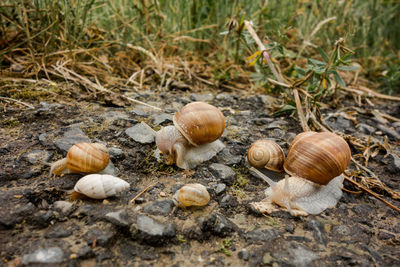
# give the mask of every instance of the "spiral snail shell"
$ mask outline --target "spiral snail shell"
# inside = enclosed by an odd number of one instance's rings
[[[127,182],[117,177],[111,175],[91,174],[83,177],[77,182],[74,188],[75,191],[82,194],[94,199],[102,199],[113,196],[127,189],[131,186]]]
[[[283,171],[283,165],[285,158],[284,152],[280,146],[274,142],[270,140],[258,140],[251,145],[247,153],[247,157],[249,164],[257,168],[265,168],[270,170],[279,172]]]
[[[74,145],[68,150],[67,157],[56,162],[51,165],[50,174],[59,175],[67,172],[74,173],[96,173],[101,171],[106,168],[109,162],[109,157],[108,150],[105,145],[98,143],[79,143]]]
[[[204,186],[200,184],[196,183],[194,184],[188,184],[183,186],[183,187],[176,191],[176,192],[173,199],[177,206],[181,207],[198,206],[204,206],[208,204],[210,200],[210,196],[205,186]]]

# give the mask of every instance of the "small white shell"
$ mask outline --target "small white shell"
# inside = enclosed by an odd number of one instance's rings
[[[117,177],[111,175],[91,174],[83,177],[77,182],[74,188],[75,191],[94,199],[103,199],[109,197],[114,196],[118,193],[124,191],[130,187],[129,183]]]
[[[176,204],[180,207],[199,206],[203,206],[207,205],[210,200],[210,196],[205,186],[197,183],[195,184],[188,184],[184,186],[175,192],[174,196],[174,200]]]

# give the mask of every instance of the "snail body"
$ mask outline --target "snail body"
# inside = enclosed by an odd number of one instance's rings
[[[175,192],[173,199],[176,205],[180,207],[199,206],[204,206],[208,204],[210,200],[210,196],[205,186],[197,183],[195,184],[188,184],[184,186]]]
[[[251,145],[247,153],[247,157],[248,161],[253,167],[260,168],[264,168],[275,171],[279,172],[283,171],[283,166],[285,158],[285,155],[282,148],[274,142],[270,140],[258,140]]]
[[[210,159],[225,147],[218,139],[223,134],[225,127],[225,118],[221,111],[217,108],[209,104],[202,102],[193,102],[186,105],[173,116],[174,126],[168,126],[163,128],[155,133],[156,144],[160,152],[167,157],[167,164],[175,164],[182,169],[193,168],[199,164]]]
[[[284,169],[291,177],[287,176],[279,182],[275,182],[253,167],[250,169],[267,182],[270,186],[266,191],[266,199],[260,202],[252,203],[253,207],[260,211],[269,213],[278,210],[272,203],[276,204],[287,209],[292,215],[297,216],[311,214],[318,214],[328,208],[335,206],[342,195],[342,190],[344,177],[343,173],[350,161],[351,155],[350,149],[344,139],[335,134],[327,132],[318,133],[314,132],[304,132],[295,137],[289,149],[288,155],[283,165]]]
[[[110,175],[95,174],[91,174],[83,177],[77,182],[74,188],[74,191],[85,195],[91,198],[96,199],[102,199],[113,196],[127,189],[131,186],[127,182],[117,177]]]

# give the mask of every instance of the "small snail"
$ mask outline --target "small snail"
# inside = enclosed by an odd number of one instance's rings
[[[60,175],[64,173],[96,173],[101,171],[106,168],[109,162],[109,157],[108,150],[103,144],[97,143],[79,143],[72,146],[68,151],[67,157],[57,161],[51,164],[50,175]]]
[[[250,169],[267,182],[270,186],[265,192],[267,198],[260,202],[251,204],[259,211],[270,213],[277,210],[272,204],[273,202],[287,209],[291,214],[295,216],[311,214],[319,214],[327,208],[335,206],[342,195],[341,189],[343,185],[343,173],[350,161],[351,155],[350,149],[345,141],[338,135],[328,132],[317,133],[315,132],[305,132],[296,136],[289,148],[288,155],[284,163],[284,169],[291,177],[286,176],[286,178],[276,183],[253,167]]]
[[[176,205],[180,207],[199,206],[203,206],[207,205],[210,200],[210,196],[205,186],[197,183],[195,184],[188,184],[183,186],[183,187],[176,191],[174,195],[174,201]]]
[[[270,140],[258,140],[251,145],[247,153],[247,157],[248,161],[253,167],[260,168],[265,168],[273,171],[282,172],[283,170],[283,164],[285,159],[285,155],[282,149],[279,145],[274,142]]]
[[[160,152],[167,156],[167,163],[170,164],[176,163],[177,166],[183,169],[189,168],[193,168],[197,165],[214,157],[225,146],[217,139],[223,134],[225,127],[225,118],[221,111],[217,108],[209,104],[202,102],[194,102],[186,105],[173,116],[173,120],[174,126],[168,126],[163,128],[155,133],[157,146]]]
[[[131,186],[127,182],[117,177],[111,175],[91,174],[83,177],[77,182],[74,188],[74,191],[85,195],[91,198],[96,199],[103,199],[109,197],[114,196],[120,192],[126,190]]]

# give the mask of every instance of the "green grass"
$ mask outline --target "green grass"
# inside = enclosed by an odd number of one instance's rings
[[[216,79],[227,79],[226,68],[218,66],[234,61],[243,64],[246,57],[253,52],[239,40],[247,37],[245,32],[236,34],[234,30],[229,34],[220,34],[228,30],[228,21],[233,26],[239,24],[242,19],[252,20],[260,36],[267,39],[270,43],[278,42],[296,53],[300,50],[304,39],[329,51],[334,41],[341,37],[345,38],[347,46],[355,51],[355,57],[363,66],[370,78],[376,78],[381,71],[389,68],[388,63],[395,61],[400,45],[400,15],[400,1],[391,0],[354,0],[350,1],[316,0],[283,1],[277,0],[266,1],[226,0],[217,1],[155,0],[30,0],[4,0],[0,5],[0,66],[6,67],[12,64],[15,57],[24,56],[23,63],[31,59],[30,70],[29,74],[43,75],[43,64],[52,64],[63,55],[77,62],[87,62],[103,54],[113,57],[118,51],[127,51],[125,44],[130,43],[144,48],[159,57],[178,56],[189,58],[193,56],[200,57],[216,69]],[[302,49],[301,57],[307,57],[316,52],[310,45]],[[321,26],[320,30],[310,37],[312,32],[322,20],[337,17]]]

